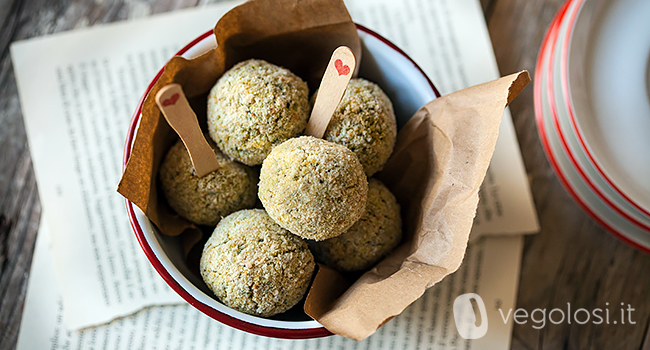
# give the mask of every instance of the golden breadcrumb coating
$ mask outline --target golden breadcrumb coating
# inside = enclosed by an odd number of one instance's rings
[[[379,180],[369,179],[368,200],[365,214],[348,230],[337,237],[318,242],[312,241],[308,242],[316,260],[343,272],[362,271],[370,268],[394,249],[400,243],[402,236],[402,225],[399,206],[393,194]]]
[[[302,299],[309,285],[315,266],[314,259],[305,242],[300,238],[283,229],[269,217],[265,211],[260,209],[236,211],[221,221],[205,245],[200,263],[200,269],[203,279],[208,286],[223,303],[232,308],[249,314],[266,317],[287,311]]]
[[[309,136],[291,139],[274,148],[263,164],[261,169],[258,196],[270,216],[283,227],[295,234],[307,239],[322,240],[338,236],[356,222],[365,211],[368,190],[367,179],[357,157],[348,149],[343,146]]]
[[[255,203],[258,177],[255,171],[244,165],[235,162],[222,154],[213,143],[209,142],[215,152],[220,168],[200,178],[196,175],[188,153],[183,143],[179,140],[168,152],[159,170],[159,176],[163,192],[170,206],[181,216],[197,224],[215,226],[221,218],[237,210],[253,207]]]
[[[332,117],[325,132],[323,139],[343,145],[353,151],[359,159],[368,178],[380,170],[381,170],[393,151],[395,145],[397,132],[396,120],[392,104],[388,97],[378,85],[363,79],[352,79],[347,87],[343,97]]]
[[[247,165],[260,165],[274,146],[290,138],[300,135],[306,126],[309,115],[308,86],[303,80],[288,70],[274,65],[262,60],[251,59],[237,64],[223,75],[211,90],[208,97],[207,123],[210,135],[225,154]]]

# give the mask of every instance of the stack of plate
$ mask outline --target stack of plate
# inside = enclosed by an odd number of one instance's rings
[[[550,162],[565,188],[587,213],[601,225],[621,239],[643,251],[650,253],[650,0],[568,0],[555,17],[545,36],[537,61],[534,86],[536,119],[541,141]]]

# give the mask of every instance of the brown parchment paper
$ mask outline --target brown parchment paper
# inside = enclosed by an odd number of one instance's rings
[[[421,108],[399,132],[395,150],[384,169],[378,176],[395,195],[402,208],[405,240],[396,250],[372,269],[364,274],[349,289],[340,288],[345,282],[336,271],[320,267],[305,304],[305,311],[333,333],[357,340],[365,338],[420,297],[424,291],[458,269],[463,259],[478,202],[478,193],[493,154],[503,110],[531,79],[525,71],[446,95],[433,101]]]
[[[175,236],[195,226],[174,213],[159,195],[156,186],[158,168],[166,152],[177,137],[159,111],[154,98],[160,88],[170,83],[180,83],[198,117],[200,125],[205,125],[205,109],[207,93],[224,72],[238,62],[251,58],[259,58],[287,68],[307,81],[312,92],[317,88],[332,52],[340,45],[349,46],[359,60],[361,56],[361,46],[355,26],[341,0],[252,0],[232,9],[219,20],[214,29],[218,47],[196,58],[188,60],[178,56],[171,59],[166,65],[163,73],[146,98],[143,106],[140,124],[129,160],[118,186],[118,192],[139,207],[164,235]],[[190,246],[198,240],[198,234],[187,232],[192,238],[185,243]]]

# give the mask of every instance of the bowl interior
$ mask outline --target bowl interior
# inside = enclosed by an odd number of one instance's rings
[[[228,321],[233,319],[257,326],[289,330],[321,329],[320,325],[304,313],[301,304],[282,314],[269,318],[262,318],[242,313],[221,304],[203,282],[198,271],[198,265],[192,266],[186,262],[178,237],[163,236],[139,209],[128,202],[129,210],[133,210],[132,223],[137,236],[150,261],[171,287],[190,303],[208,315],[238,328],[239,323],[232,324]],[[359,76],[377,83],[387,93],[394,105],[399,129],[402,127],[421,106],[436,98],[437,92],[433,85],[419,67],[399,49],[372,31],[359,26],[358,32],[363,44],[363,56],[360,63]],[[194,57],[216,46],[214,35],[205,35],[196,40],[183,50],[183,56],[187,58]],[[137,129],[137,123],[131,127]],[[133,147],[131,142],[127,147]]]

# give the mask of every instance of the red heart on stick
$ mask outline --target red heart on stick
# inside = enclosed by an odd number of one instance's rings
[[[350,73],[350,67],[347,65],[343,65],[343,63],[341,59],[337,59],[335,62],[335,68],[336,68],[339,75],[339,76],[344,75],[346,75]]]
[[[175,105],[175,103],[179,100],[179,96],[180,97],[178,93],[174,93],[169,99],[163,100],[162,105],[164,106],[168,106]]]

